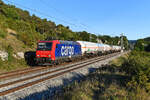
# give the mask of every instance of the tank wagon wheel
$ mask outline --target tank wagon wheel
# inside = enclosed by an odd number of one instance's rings
[[[59,60],[57,60],[56,62],[55,60],[55,65],[57,65],[61,64]]]

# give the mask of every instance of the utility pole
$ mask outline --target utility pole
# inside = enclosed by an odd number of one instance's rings
[[[92,42],[91,32],[90,35],[90,42]]]
[[[122,53],[124,48],[123,39],[123,33],[121,33],[121,51]]]

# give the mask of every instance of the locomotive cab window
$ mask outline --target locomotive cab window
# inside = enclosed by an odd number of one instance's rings
[[[51,50],[52,48],[52,43],[50,42],[41,42],[43,43],[38,43],[37,51],[38,50]]]

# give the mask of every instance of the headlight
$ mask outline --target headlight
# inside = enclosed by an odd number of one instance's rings
[[[48,57],[51,57],[51,55],[48,55]]]
[[[37,55],[37,57],[40,57],[40,55]]]

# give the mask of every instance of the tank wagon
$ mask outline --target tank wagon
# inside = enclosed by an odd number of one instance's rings
[[[102,51],[102,49],[100,45],[99,43],[99,45],[96,43],[89,42],[83,41],[76,41],[81,45],[82,55],[89,54],[96,54]]]
[[[122,47],[118,46],[113,45],[112,47],[112,51],[114,52],[118,52],[122,49],[120,48]]]
[[[114,52],[117,52],[121,50],[121,47],[119,46],[111,46],[106,44],[102,44],[90,42],[84,41],[67,41],[57,40],[53,40],[51,41],[39,41],[37,45],[36,54],[36,63],[40,65],[46,64],[58,64],[65,61],[72,60],[78,58],[85,57],[102,55]]]

